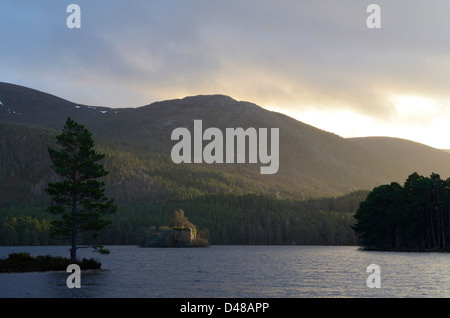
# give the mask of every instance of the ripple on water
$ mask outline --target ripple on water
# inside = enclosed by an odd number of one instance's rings
[[[196,249],[142,248],[134,246],[108,246],[111,255],[101,255],[88,250],[83,250],[79,257],[93,257],[102,262],[102,270],[82,272],[80,289],[69,289],[66,285],[66,280],[69,274],[64,272],[26,273],[0,273],[0,297],[152,297],[341,297],[450,297],[450,269],[447,265],[450,259],[450,254],[440,253],[405,253],[361,251],[354,247],[310,246],[213,246]],[[33,256],[46,254],[68,256],[68,247],[0,247],[0,257],[5,257],[11,252],[28,251]],[[365,271],[369,264],[378,264],[381,269],[381,289],[369,289],[365,282],[370,274]]]

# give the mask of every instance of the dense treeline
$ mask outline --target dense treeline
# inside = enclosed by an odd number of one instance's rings
[[[439,175],[434,173],[429,177],[422,176],[417,173],[413,173],[408,177],[403,186],[395,182],[388,185],[383,185],[375,188],[361,204],[355,216],[357,222],[353,227],[360,237],[362,245],[369,249],[394,250],[450,250],[450,179],[442,180]]]
[[[182,209],[191,222],[200,230],[209,230],[211,244],[321,244],[352,245],[357,244],[355,234],[351,227],[354,223],[353,216],[359,204],[368,193],[361,191],[343,197],[301,201],[277,199],[262,195],[243,195],[219,194],[202,196],[187,200],[169,201],[154,201],[122,205],[114,215],[110,216],[112,223],[111,227],[101,232],[96,241],[85,241],[91,238],[81,238],[81,243],[100,244],[138,244],[142,234],[148,227],[168,224],[170,215],[175,209]],[[68,243],[48,237],[47,231],[53,216],[45,212],[46,206],[39,207],[23,206],[19,208],[0,208],[0,245],[43,245]]]
[[[49,245],[54,243],[54,241],[49,235],[51,215],[45,213],[45,208],[26,207],[22,206],[23,207],[7,208],[0,208],[0,245]]]
[[[101,235],[102,242],[106,244],[118,244],[122,242],[134,243],[138,236],[140,231],[134,232],[133,229],[138,229],[144,225],[163,225],[168,224],[168,217],[173,210],[180,208],[185,212],[191,222],[201,229],[209,229],[211,244],[355,244],[355,236],[351,228],[354,212],[340,212],[330,209],[331,204],[328,200],[306,201],[295,201],[279,200],[261,195],[245,195],[241,196],[218,194],[199,197],[191,200],[163,202],[142,205],[138,207],[127,206],[125,211],[120,209],[114,217],[111,229],[104,231]],[[113,233],[122,233],[119,242]]]
[[[212,244],[355,244],[355,235],[351,227],[354,213],[367,192],[356,192],[344,197],[312,200],[303,200],[311,194],[292,190],[297,188],[289,182],[304,182],[300,180],[268,179],[260,175],[257,169],[249,169],[239,166],[223,165],[216,169],[211,165],[176,165],[166,156],[146,146],[101,140],[96,140],[97,151],[106,155],[102,162],[110,174],[104,178],[107,196],[113,198],[119,208],[117,213],[111,217],[112,226],[103,232],[98,239],[98,244],[137,244],[140,235],[146,227],[168,224],[168,216],[173,210],[182,209],[193,223],[201,229],[209,229]],[[49,183],[57,181],[57,176],[50,168],[51,162],[47,149],[54,146],[57,131],[11,124],[0,124],[0,217],[0,245],[36,245],[68,243],[56,240],[48,236],[48,225],[55,217],[45,212],[52,200],[43,192]],[[80,237],[82,244],[89,243],[87,238]]]

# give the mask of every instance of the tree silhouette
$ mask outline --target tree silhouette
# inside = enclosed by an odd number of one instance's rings
[[[450,244],[450,179],[442,180],[438,174],[433,173],[428,177],[421,176],[416,172],[407,177],[403,187],[395,182],[390,185],[383,185],[375,188],[360,205],[355,217],[357,223],[352,227],[360,237],[362,245],[368,248],[396,250],[449,250]]]
[[[61,219],[53,221],[51,225],[51,234],[58,235],[70,236],[72,241],[71,254],[71,260],[76,262],[77,240],[77,233],[90,231],[97,235],[99,231],[106,228],[110,225],[110,221],[104,220],[103,216],[115,212],[117,208],[112,201],[107,199],[104,194],[104,183],[96,180],[109,174],[101,164],[96,163],[105,156],[95,152],[93,139],[91,134],[84,126],[77,123],[69,117],[66,122],[62,133],[56,137],[60,150],[47,148],[52,161],[52,168],[64,180],[53,183],[49,183],[46,192],[51,195],[55,204],[47,209],[50,213],[61,215]]]

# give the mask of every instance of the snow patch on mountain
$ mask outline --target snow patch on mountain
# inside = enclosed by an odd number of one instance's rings
[[[22,113],[18,112],[14,111],[16,110],[11,110],[9,107],[7,110],[9,114],[20,115],[22,115]]]

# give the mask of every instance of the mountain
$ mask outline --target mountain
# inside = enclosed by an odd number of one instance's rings
[[[148,193],[153,197],[177,196],[180,191],[190,195],[223,192],[246,193],[261,193],[276,197],[302,199],[341,195],[361,189],[370,191],[374,186],[394,181],[403,182],[412,171],[442,171],[443,178],[448,171],[442,163],[443,152],[430,148],[421,148],[421,162],[412,159],[415,148],[396,153],[388,149],[353,139],[349,140],[306,124],[282,114],[266,110],[253,103],[241,101],[222,95],[202,95],[157,102],[137,108],[111,108],[104,106],[81,105],[37,90],[6,83],[0,83],[0,122],[3,127],[0,162],[5,186],[10,186],[9,181],[23,189],[26,182],[35,194],[49,181],[47,166],[49,161],[46,149],[53,136],[62,129],[67,116],[85,125],[91,132],[107,155],[105,164],[112,170],[108,182],[117,193],[131,192],[123,197],[142,198]],[[178,127],[187,127],[192,133],[195,119],[202,119],[203,131],[208,127],[216,127],[224,132],[226,128],[279,128],[279,171],[272,175],[261,175],[259,171],[261,164],[176,164],[171,161],[170,152],[176,142],[171,140],[171,132]],[[25,163],[32,153],[39,164]],[[11,170],[15,176],[23,175],[19,181],[11,176]],[[13,128],[12,124],[21,124],[22,128]],[[27,178],[31,175],[43,177]],[[128,191],[122,187],[126,184]]]
[[[395,181],[403,183],[407,176],[415,171],[425,174],[432,171],[440,174],[443,179],[449,177],[449,153],[405,140],[389,138],[368,138],[346,139],[306,124],[282,114],[266,110],[252,102],[238,101],[225,95],[201,95],[157,102],[137,108],[113,108],[78,104],[37,90],[0,82],[0,245],[15,245],[54,244],[47,234],[49,223],[53,216],[44,211],[51,200],[43,193],[49,182],[53,182],[58,178],[52,170],[47,148],[55,146],[55,136],[60,133],[68,116],[85,126],[92,132],[97,150],[106,155],[102,162],[110,174],[104,178],[108,197],[112,197],[119,206],[118,212],[112,216],[112,226],[97,239],[103,244],[137,244],[142,231],[150,226],[167,224],[167,214],[176,209],[183,209],[197,227],[210,229],[212,244],[355,244],[355,236],[351,226],[354,221],[353,216],[359,204],[373,187]],[[174,164],[170,155],[172,148],[177,142],[170,139],[173,129],[185,127],[193,134],[194,120],[202,120],[203,128],[216,127],[223,132],[228,128],[279,128],[279,171],[275,174],[260,174],[261,163],[231,164]]]
[[[69,116],[81,122],[87,122],[85,121],[95,122],[126,110],[127,109],[114,109],[106,107],[77,104],[55,96],[36,90],[12,84],[0,82],[0,123],[4,122],[15,123],[53,129],[61,129],[61,126]]]
[[[386,137],[361,137],[359,138],[350,138],[348,139],[364,147],[369,151],[371,151],[383,158],[402,165],[406,167],[411,171],[417,171],[419,174],[427,176],[434,172],[439,174],[444,178],[450,177],[450,154],[448,151],[434,148],[423,144],[400,138]]]

